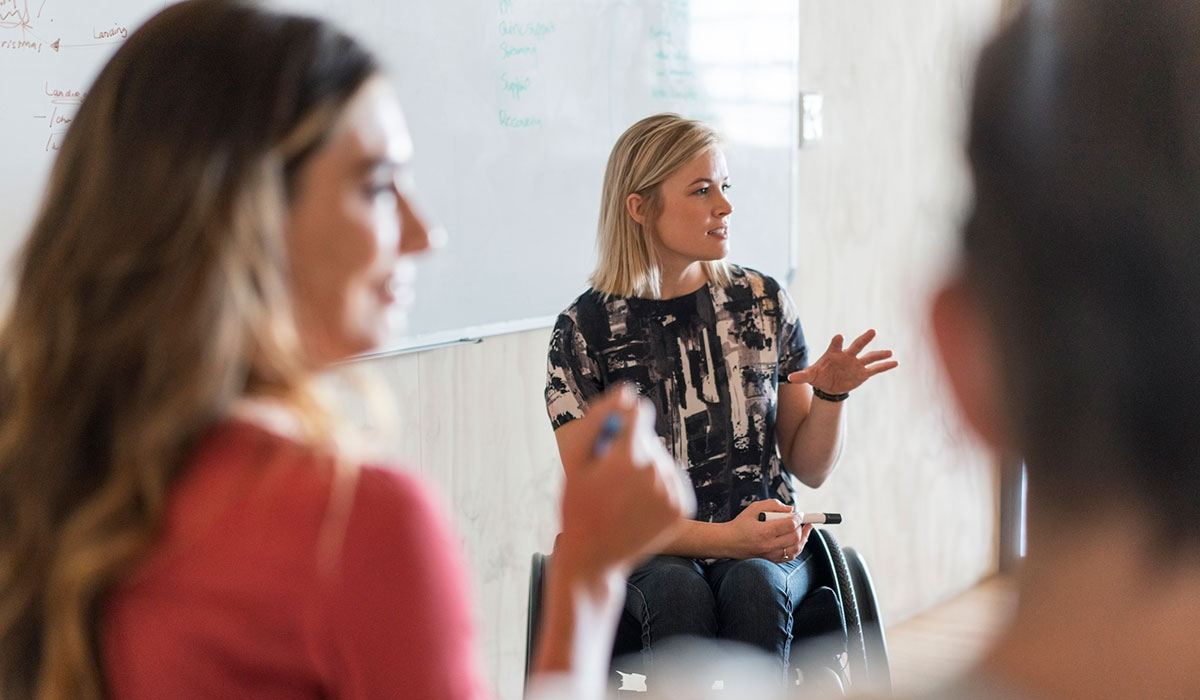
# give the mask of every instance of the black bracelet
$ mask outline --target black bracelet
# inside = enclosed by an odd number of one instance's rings
[[[838,394],[831,394],[823,391],[813,386],[812,389],[814,396],[825,401],[834,402],[841,402],[846,400],[850,396],[849,392]]]

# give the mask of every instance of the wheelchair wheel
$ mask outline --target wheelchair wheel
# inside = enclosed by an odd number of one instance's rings
[[[542,590],[547,554],[536,552],[531,557],[531,571],[528,598],[526,636],[525,667],[525,678],[529,678],[540,625]]]
[[[865,640],[853,583],[845,557],[835,537],[827,531],[820,529],[814,529],[812,534],[822,546],[832,567],[845,619],[847,636],[846,645],[847,660],[846,667],[851,686],[862,684],[868,677],[868,665]]]
[[[879,613],[872,580],[864,560],[853,548],[848,547],[843,550],[852,582],[856,592],[859,609],[859,618],[862,626],[867,660],[868,682],[873,691],[885,694],[891,694],[891,676],[883,623]]]
[[[853,549],[842,549],[832,534],[825,530],[813,530],[814,534],[823,545],[834,571],[845,615],[847,636],[847,670],[851,687],[857,692],[865,691],[890,693],[891,683],[884,632],[878,609],[874,587],[862,557]]]

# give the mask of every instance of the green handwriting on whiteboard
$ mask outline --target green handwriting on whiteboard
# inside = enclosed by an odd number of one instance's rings
[[[524,128],[541,128],[543,124],[541,117],[518,117],[508,114],[505,110],[501,109],[498,113],[499,124],[504,127],[517,129]]]
[[[501,42],[499,47],[503,59],[507,59],[524,55],[529,55],[536,58],[537,54],[537,47],[529,45],[525,46],[514,46],[510,45],[506,42]]]
[[[513,22],[501,20],[499,24],[499,31],[501,36],[512,36],[541,38],[556,31],[556,26],[554,22],[529,21],[525,23]]]
[[[507,93],[516,100],[520,100],[522,93],[529,88],[532,81],[530,77],[526,76],[515,76],[511,77],[506,73],[501,73],[500,78],[502,91]]]

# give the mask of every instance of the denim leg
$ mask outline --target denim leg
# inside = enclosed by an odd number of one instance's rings
[[[716,598],[721,638],[743,642],[765,650],[780,662],[785,670],[788,665],[795,608],[809,591],[811,577],[810,568],[811,555],[803,551],[798,559],[783,563],[775,563],[764,559],[726,560],[715,562],[707,568],[708,578]]]
[[[643,660],[647,668],[652,662],[652,647],[673,636],[686,635],[711,638],[717,635],[716,608],[712,592],[701,568],[694,560],[676,556],[658,555],[637,568],[628,579],[625,610],[641,623]]]

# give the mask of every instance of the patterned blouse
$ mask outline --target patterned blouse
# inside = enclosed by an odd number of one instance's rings
[[[732,285],[724,288],[710,282],[692,294],[665,300],[610,296],[589,289],[558,317],[550,343],[545,400],[554,429],[582,416],[585,404],[620,379],[632,382],[657,408],[656,430],[669,451],[685,466],[695,490],[698,504],[697,521],[727,522],[753,501],[773,498],[792,504],[794,489],[790,475],[784,470],[776,447],[775,430],[778,377],[807,367],[807,351],[797,313],[787,292],[773,279],[751,269],[731,266]]]

